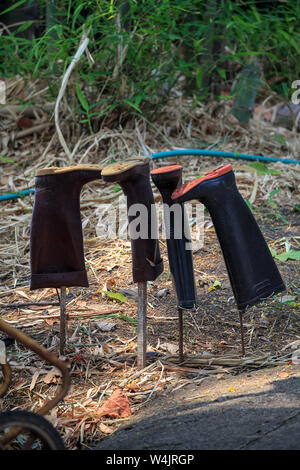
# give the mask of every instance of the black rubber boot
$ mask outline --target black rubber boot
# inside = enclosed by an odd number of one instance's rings
[[[204,204],[210,213],[220,244],[224,257],[232,288],[238,309],[243,310],[247,307],[255,304],[271,295],[285,290],[285,286],[266,242],[251,211],[237,189],[234,173],[231,165],[227,165],[210,172],[200,179],[195,179],[182,185],[173,192],[172,197],[173,202],[184,202],[195,199]]]
[[[85,266],[82,227],[80,209],[80,192],[83,185],[93,180],[101,178],[101,167],[96,165],[78,165],[64,168],[50,167],[37,171],[35,183],[35,198],[31,223],[30,247],[31,269],[31,276],[30,289],[79,286],[88,287],[88,281]]]
[[[132,258],[132,273],[134,282],[143,282],[155,280],[163,271],[163,262],[160,253],[158,241],[156,213],[155,212],[155,205],[149,176],[150,172],[149,163],[148,159],[138,158],[128,160],[122,163],[115,163],[104,167],[101,174],[103,181],[119,183],[123,191],[127,198],[127,207],[129,226],[137,220],[137,216],[135,212],[135,204],[143,205],[146,215],[143,237],[139,237],[135,239],[131,238]]]
[[[156,169],[151,171],[151,176],[154,183],[162,195],[162,199],[164,204],[164,216],[169,264],[177,296],[177,306],[186,309],[194,308],[197,305],[191,245],[188,223],[183,203],[175,204],[171,197],[172,193],[182,182],[182,165],[173,165]]]

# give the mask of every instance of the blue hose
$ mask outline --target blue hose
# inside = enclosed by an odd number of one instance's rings
[[[292,160],[286,159],[260,156],[229,152],[216,151],[204,150],[192,150],[186,149],[188,150],[177,150],[155,153],[151,155],[152,159],[166,158],[167,157],[185,155],[197,155],[208,156],[223,157],[254,161],[258,161],[266,163],[275,162],[279,162],[289,164],[300,164],[300,161],[296,160]]]
[[[187,149],[183,150],[175,150],[155,153],[151,155],[152,159],[166,158],[166,157],[186,155],[195,155],[210,156],[239,159],[253,161],[258,161],[266,163],[275,162],[279,162],[287,164],[300,164],[300,161],[294,160],[260,156],[229,152],[204,150],[194,149]],[[5,200],[16,199],[35,192],[34,188],[14,193],[4,195],[0,195],[0,201]]]
[[[18,198],[23,197],[31,193],[33,193],[36,191],[33,189],[30,189],[26,190],[20,191],[16,193],[12,193],[3,195],[0,195],[0,201],[3,200],[7,200],[14,199]]]

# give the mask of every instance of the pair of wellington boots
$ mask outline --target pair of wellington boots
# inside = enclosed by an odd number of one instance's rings
[[[67,287],[76,286],[88,287],[88,280],[85,265],[82,227],[80,209],[80,193],[83,186],[87,183],[101,178],[102,167],[95,165],[78,165],[64,168],[50,167],[37,171],[35,185],[35,198],[31,223],[30,249],[31,269],[30,289]],[[132,273],[134,282],[140,282],[153,281],[163,270],[163,262],[160,255],[155,221],[151,224],[151,207],[155,206],[149,176],[150,172],[149,161],[145,159],[134,159],[122,164],[115,164],[108,166],[104,172],[103,181],[118,181],[127,197],[128,210],[135,203],[144,204],[148,211],[148,231],[146,239],[138,239],[132,240]],[[128,218],[131,222],[134,217],[129,214]]]
[[[174,204],[182,204],[187,201],[196,200],[204,204],[210,215],[220,244],[232,289],[238,309],[242,311],[268,297],[285,290],[285,286],[268,246],[251,211],[237,188],[232,166],[228,164],[207,173],[201,178],[197,178],[179,186],[172,192],[171,199]]]
[[[211,216],[223,254],[231,285],[238,309],[243,310],[274,294],[285,290],[285,286],[266,242],[252,213],[237,189],[234,173],[230,164],[207,173],[204,177],[196,179],[182,185],[182,165],[173,165],[156,169],[151,171],[152,180],[161,193],[165,209],[165,219],[169,265],[176,291],[178,308],[193,308],[197,302],[192,255],[192,251],[188,249],[190,238],[184,206],[184,202],[195,199],[204,204]],[[119,182],[127,198],[128,211],[135,203],[145,204],[150,218],[150,206],[154,204],[152,192],[148,182],[149,164],[141,160],[133,159],[124,163],[116,163],[102,169],[102,180],[109,182]],[[134,270],[145,252],[156,253],[158,257],[146,258],[155,260],[152,270],[157,276],[162,270],[157,240],[132,240],[133,266],[134,281],[143,280],[143,268]],[[181,228],[181,238],[176,237],[175,228]],[[152,211],[152,224],[156,225],[155,211]],[[180,205],[180,210],[171,211],[174,205]],[[129,216],[129,223],[134,218]]]
[[[149,177],[149,160],[140,158],[128,160],[123,163],[116,163],[103,168],[93,165],[86,165],[60,169],[50,168],[38,172],[36,179],[36,190],[31,229],[31,289],[46,287],[75,286],[88,287],[87,275],[85,270],[79,196],[82,185],[100,177],[107,182],[119,182],[127,199],[128,218],[129,223],[134,222],[136,214],[130,211],[135,204],[142,205],[146,210],[146,237],[131,238],[132,254],[132,273],[134,282],[153,281],[163,272],[163,265],[158,244],[154,200]],[[262,234],[250,210],[237,189],[234,175],[231,165],[226,165],[190,182],[181,185],[182,166],[177,165],[151,171],[152,179],[162,194],[163,202],[170,207],[175,202],[182,206],[182,218],[179,224],[186,225],[183,203],[195,199],[203,203],[210,213],[220,244],[234,295],[238,308],[242,310],[273,294],[286,290],[283,281]],[[187,228],[183,231],[182,241],[175,238],[173,231],[175,220],[170,217],[169,238],[167,243],[170,268],[174,281],[179,307],[190,308],[197,303],[191,250],[186,250],[186,242],[190,240]]]

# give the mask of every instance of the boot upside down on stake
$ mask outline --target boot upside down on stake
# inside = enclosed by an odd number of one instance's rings
[[[197,178],[182,185],[173,192],[172,197],[173,202],[184,202],[196,199],[205,205],[209,212],[221,247],[233,292],[240,315],[247,308],[274,294],[284,291],[285,286],[268,246],[251,211],[237,189],[234,173],[230,164],[209,172],[201,178]]]
[[[83,185],[101,177],[101,167],[97,165],[78,165],[74,166],[61,168],[51,167],[43,169],[37,171],[35,183],[36,190],[31,224],[30,245],[31,267],[31,276],[30,289],[80,286],[88,288],[88,281],[85,267],[82,228],[80,209],[80,192]]]
[[[179,361],[183,362],[183,309],[191,309],[196,307],[197,300],[193,264],[191,240],[187,218],[183,203],[175,204],[171,197],[173,192],[182,182],[182,171],[183,167],[180,165],[165,166],[151,171],[152,180],[162,195],[162,199],[164,206],[164,218],[169,265],[175,290],[176,291],[179,322]]]
[[[35,183],[35,198],[31,223],[30,244],[30,252],[31,274],[30,289],[49,288],[60,288],[61,294],[59,298],[60,304],[60,354],[64,354],[66,339],[66,287],[78,286],[89,287],[85,265],[81,216],[80,211],[80,192],[84,184],[101,178],[101,167],[97,165],[77,165],[63,168],[51,167],[45,168],[37,171]]]
[[[163,272],[163,263],[159,249],[156,218],[153,209],[155,208],[154,199],[150,182],[150,175],[149,159],[138,158],[128,160],[122,163],[116,163],[109,165],[102,170],[102,181],[119,183],[127,199],[127,213],[129,225],[129,231],[131,239],[132,261],[132,271],[133,281],[138,283],[138,291],[139,295],[138,308],[138,347],[137,360],[139,368],[144,368],[146,364],[146,356],[147,340],[146,336],[147,304],[147,281],[153,281]],[[146,231],[143,236],[133,237],[132,224],[138,225],[142,223],[137,215],[142,209],[147,219],[142,222],[144,226],[139,228]]]

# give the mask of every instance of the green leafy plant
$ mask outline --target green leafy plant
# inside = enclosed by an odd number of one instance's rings
[[[259,175],[271,174],[274,175],[280,174],[280,172],[276,170],[270,168],[266,165],[260,162],[252,162],[254,163],[249,163],[248,166],[255,169]]]
[[[115,300],[117,300],[121,302],[126,302],[128,298],[121,293],[108,291],[106,290],[101,291],[106,294],[109,297]]]
[[[48,98],[53,100],[57,95],[60,80],[76,51],[84,32],[90,38],[89,49],[95,62],[92,68],[83,56],[73,73],[74,81],[69,86],[70,90],[75,85],[75,93],[70,93],[73,98],[74,119],[84,116],[81,121],[92,132],[96,125],[115,113],[121,121],[131,114],[142,114],[150,119],[162,109],[163,105],[175,98],[178,90],[192,97],[193,101],[210,99],[212,93],[223,98],[222,92],[214,89],[214,82],[229,88],[237,73],[250,57],[258,57],[264,66],[265,86],[287,98],[290,92],[290,84],[299,73],[300,32],[299,28],[300,4],[292,0],[281,2],[270,2],[269,8],[265,9],[243,1],[222,0],[216,3],[203,0],[146,0],[139,1],[134,0],[101,2],[97,0],[62,0],[55,2],[39,0],[40,18],[38,28],[30,39],[23,33],[34,25],[26,19],[14,29],[1,29],[0,76],[7,77],[21,76],[28,80],[40,80],[48,83]],[[25,0],[16,1],[0,14],[0,22],[8,15],[14,15],[25,4]],[[280,76],[280,80],[267,84],[268,79]]]
[[[280,260],[281,261],[294,260],[299,261],[300,259],[300,250],[298,250],[292,249],[290,242],[284,238],[278,241],[280,242],[281,246],[284,246],[285,251],[282,252],[278,254],[277,250],[269,246],[271,253],[273,257]]]
[[[294,206],[293,210],[296,212],[300,212],[300,204],[298,204]]]
[[[277,255],[274,257],[282,261],[291,260],[300,260],[300,250],[290,250],[288,251]]]

